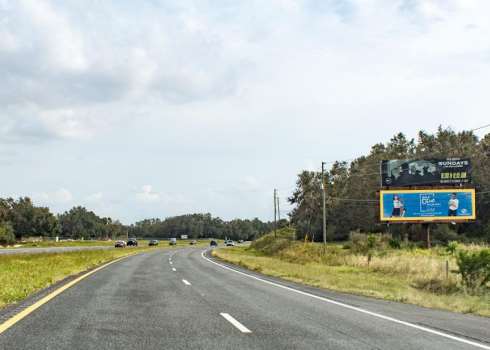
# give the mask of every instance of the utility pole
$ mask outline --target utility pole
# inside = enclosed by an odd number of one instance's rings
[[[277,204],[277,210],[278,220],[280,223],[281,217],[280,208],[279,201],[279,197],[277,194],[276,198]]]
[[[275,238],[277,236],[276,232],[277,226],[277,207],[276,209],[277,201],[276,202],[277,194],[277,189],[274,189],[274,234]]]
[[[326,192],[325,173],[325,162],[322,162],[322,191],[323,211],[323,241],[326,246]]]

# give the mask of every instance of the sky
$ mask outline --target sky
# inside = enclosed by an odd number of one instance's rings
[[[273,188],[278,189],[283,216],[289,208],[287,201],[300,170],[319,170],[323,161],[349,159],[367,153],[373,144],[387,141],[398,131],[415,138],[418,130],[434,132],[440,124],[458,131],[489,124],[490,90],[490,2],[486,0],[250,0],[246,1],[88,0],[0,0],[0,197],[31,196],[37,205],[49,206],[56,214],[80,204],[102,216],[110,216],[128,224],[148,217],[163,217],[205,211],[226,219],[258,217],[266,221],[273,218]],[[476,132],[482,137],[486,130]]]

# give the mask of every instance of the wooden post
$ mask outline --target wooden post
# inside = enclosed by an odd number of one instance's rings
[[[428,249],[432,248],[431,247],[430,229],[430,224],[427,224],[426,227],[426,237],[427,241],[426,244]]]

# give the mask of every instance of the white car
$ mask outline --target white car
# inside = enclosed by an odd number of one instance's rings
[[[235,246],[235,242],[231,240],[227,241],[225,243],[226,246]]]

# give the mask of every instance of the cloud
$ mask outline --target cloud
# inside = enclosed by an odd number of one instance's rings
[[[148,203],[156,202],[160,201],[160,194],[156,192],[154,192],[152,186],[150,185],[145,185],[141,187],[141,192],[136,194],[136,196],[137,200],[141,202]]]
[[[97,192],[89,195],[85,197],[85,201],[89,203],[100,203],[103,198],[103,194],[101,192]]]
[[[44,205],[62,204],[66,204],[72,202],[74,198],[71,192],[63,187],[59,189],[52,192],[47,192],[35,193],[32,197],[35,202],[38,202]]]
[[[485,112],[490,108],[490,41],[490,2],[474,0],[310,0],[230,1],[164,0],[140,2],[116,1],[0,0],[0,161],[2,165],[2,180],[14,193],[37,193],[46,201],[63,198],[42,191],[56,183],[77,190],[83,203],[94,199],[94,207],[126,220],[152,215],[170,215],[194,210],[211,211],[229,217],[244,215],[270,217],[271,189],[280,188],[281,198],[286,198],[286,188],[294,188],[295,175],[304,167],[318,170],[322,160],[348,159],[369,151],[370,145],[388,140],[396,131],[415,136],[417,129],[434,130],[439,124],[451,126],[456,130],[486,124]],[[93,184],[105,191],[101,199],[94,193]],[[145,183],[150,184],[134,192],[134,186]],[[37,181],[28,177],[34,173]],[[148,202],[156,205],[137,205]]]

